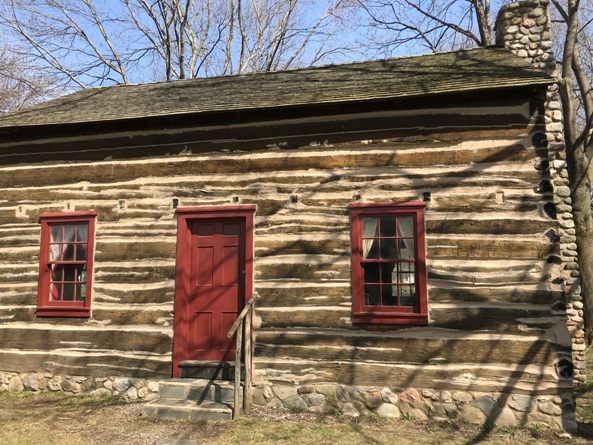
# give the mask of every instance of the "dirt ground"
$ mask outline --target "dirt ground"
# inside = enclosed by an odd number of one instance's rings
[[[151,419],[142,414],[142,404],[124,403],[120,400],[65,396],[53,393],[19,393],[15,394],[1,393],[0,398],[0,445],[7,445],[124,445],[154,445],[158,439],[193,439],[199,444],[238,444],[247,445],[288,444],[311,445],[334,444],[401,444],[405,445],[452,444],[457,445],[488,444],[572,444],[579,445],[593,442],[593,423],[588,420],[581,422],[583,433],[568,436],[543,428],[521,429],[482,429],[472,426],[449,423],[423,422],[399,419],[395,421],[368,417],[353,420],[342,416],[320,416],[312,414],[273,410],[255,409],[251,416],[231,422],[195,422]]]

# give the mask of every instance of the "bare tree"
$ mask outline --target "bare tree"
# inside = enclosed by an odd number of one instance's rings
[[[327,0],[323,3],[312,0],[114,0],[108,3],[96,0],[0,0],[0,26],[22,49],[18,56],[33,56],[45,71],[59,77],[64,85],[82,87],[107,84],[182,79],[203,76],[274,70],[297,66],[306,66],[340,57],[347,49],[335,45],[348,39],[330,38],[346,32],[337,13],[345,8],[344,0]]]
[[[568,0],[565,5],[556,0],[551,1],[564,21],[565,29],[559,86],[564,120],[564,133],[566,148],[566,159],[570,185],[579,260],[580,279],[585,305],[586,334],[589,344],[593,338],[593,220],[591,209],[591,162],[593,158],[593,140],[592,136],[593,120],[593,94],[591,90],[591,78],[587,68],[590,61],[582,57],[583,51],[590,54],[590,35],[584,32],[591,21],[585,21],[583,26],[580,0]],[[579,110],[582,118],[579,126]]]
[[[472,46],[483,46],[492,44],[492,26],[490,18],[490,0],[449,0],[445,1],[433,0],[357,0],[360,7],[364,9],[370,19],[370,23],[367,27],[366,39],[370,42],[372,49],[380,53],[389,54],[405,46],[407,52],[414,51],[423,52],[427,50],[433,52]]]
[[[593,44],[593,9],[591,0],[567,0],[566,4],[558,0],[551,0],[555,8],[556,48],[562,59],[560,64],[559,85],[564,121],[564,134],[566,146],[566,159],[570,186],[579,260],[581,291],[585,305],[585,318],[588,341],[593,340],[593,229],[591,187],[593,148],[592,130],[593,126],[593,95],[591,91]],[[418,48],[436,51],[467,46],[488,45],[492,43],[492,24],[489,0],[449,0],[445,2],[434,0],[358,0],[370,19],[369,30],[380,30],[380,39],[370,36],[375,45],[373,49],[388,53],[399,51],[411,52]]]
[[[52,79],[39,75],[28,59],[21,57],[8,50],[7,46],[0,47],[0,114],[16,110],[41,100],[49,98],[61,92],[52,81]]]

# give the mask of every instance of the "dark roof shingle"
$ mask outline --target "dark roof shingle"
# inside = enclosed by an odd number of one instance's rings
[[[489,47],[376,61],[332,65],[287,71],[132,85],[123,85],[86,89],[15,112],[0,117],[0,128],[108,121],[174,115],[351,102],[422,96],[550,84],[555,81],[542,71],[528,64],[522,59],[499,47]]]

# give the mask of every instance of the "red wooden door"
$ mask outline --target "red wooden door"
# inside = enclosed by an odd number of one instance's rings
[[[255,206],[251,205],[181,208],[176,210],[178,221],[175,290],[175,307],[172,376],[180,377],[179,363],[190,360],[234,360],[234,338],[228,339],[226,335],[246,302],[253,292],[253,230]]]
[[[244,291],[245,251],[244,239],[245,221],[228,219],[190,221],[191,245],[191,253],[188,278],[190,283],[187,308],[188,322],[186,360],[234,360],[234,339],[227,339],[227,333],[236,319],[241,308],[241,297]]]

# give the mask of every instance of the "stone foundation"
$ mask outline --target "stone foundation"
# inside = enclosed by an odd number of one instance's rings
[[[420,420],[459,421],[476,424],[490,424],[502,427],[542,426],[560,430],[576,431],[575,404],[572,392],[555,395],[500,394],[465,391],[444,391],[412,388],[402,391],[394,391],[388,388],[351,386],[332,384],[316,384],[296,386],[270,385],[254,387],[252,402],[255,405],[354,417],[375,415],[382,418],[403,418]],[[0,372],[0,391],[29,391],[36,392],[44,390],[74,394],[88,394],[94,396],[117,396],[129,400],[151,401],[158,398],[159,385],[160,381],[121,377],[93,377],[58,375],[47,373],[22,373]]]
[[[559,430],[576,431],[577,425],[575,419],[575,402],[571,391],[561,395],[496,394],[460,391],[443,391],[411,388],[403,391],[395,392],[388,388],[350,386],[330,384],[318,384],[299,386],[269,385],[254,388],[252,404],[263,406],[313,412],[339,414],[351,417],[374,415],[384,418],[403,418],[423,420],[460,421],[475,424],[488,424],[504,427],[544,426]]]
[[[81,376],[53,375],[49,373],[22,373],[0,372],[0,392],[5,391],[17,392],[25,390],[35,392],[45,390],[75,394],[89,394],[93,396],[102,396],[107,395],[118,396],[130,400],[140,400],[149,401],[158,398],[159,381],[121,377],[106,377],[102,378]]]

